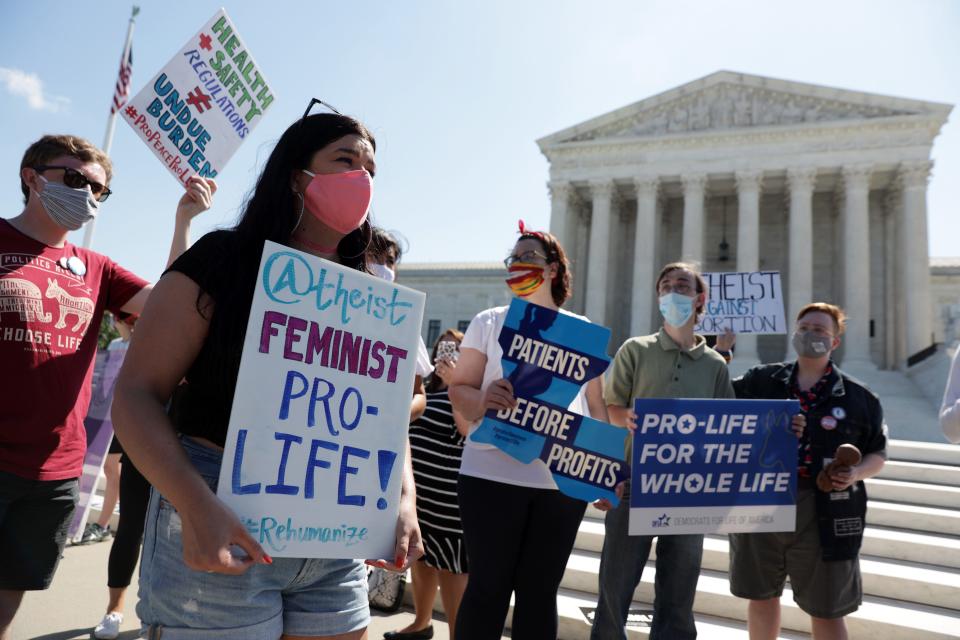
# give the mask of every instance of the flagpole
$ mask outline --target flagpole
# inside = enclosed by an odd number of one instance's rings
[[[129,58],[130,48],[132,44],[132,40],[136,15],[139,13],[139,7],[135,5],[132,10],[128,25],[128,29],[121,59],[121,66],[125,64]],[[102,150],[108,157],[109,155],[115,129],[116,121],[119,109],[111,108],[111,112],[109,116]],[[91,247],[96,219],[92,219],[85,227],[83,242],[82,246],[86,249]]]

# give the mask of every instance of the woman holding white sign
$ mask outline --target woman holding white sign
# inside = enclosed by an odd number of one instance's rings
[[[286,129],[270,156],[235,228],[206,235],[173,264],[157,285],[140,320],[115,392],[114,425],[129,456],[155,488],[148,511],[137,612],[149,637],[178,638],[365,638],[369,617],[364,566],[357,560],[270,558],[240,520],[215,494],[240,362],[240,355],[265,240],[277,242],[365,272],[371,227],[368,218],[376,141],[362,123],[338,113],[308,114],[317,100],[312,100],[301,120]],[[416,519],[413,479],[408,456],[404,468],[394,558],[376,563],[402,570],[423,552]],[[163,405],[183,378],[187,381],[169,418]]]
[[[525,465],[490,445],[475,443],[468,438],[462,457],[458,494],[470,572],[467,588],[458,613],[456,629],[457,640],[500,638],[513,592],[517,593],[511,628],[513,637],[555,639],[557,634],[556,594],[587,503],[561,494],[547,465],[539,459]],[[501,363],[503,352],[497,340],[509,309],[505,306],[484,310],[472,320],[461,344],[461,355],[448,391],[455,409],[471,420],[474,431],[488,409],[511,409],[517,406],[511,383],[504,378]],[[559,312],[571,293],[570,267],[563,248],[553,234],[526,230],[521,221],[521,235],[505,263],[511,276],[507,282],[514,294],[529,302]],[[569,410],[607,422],[606,408],[602,398],[602,380],[600,376],[583,385]]]

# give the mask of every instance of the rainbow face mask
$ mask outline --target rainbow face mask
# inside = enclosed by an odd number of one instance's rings
[[[519,297],[524,298],[533,294],[544,283],[543,270],[544,266],[531,263],[515,262],[508,268],[508,272],[513,275],[505,281],[513,293]]]

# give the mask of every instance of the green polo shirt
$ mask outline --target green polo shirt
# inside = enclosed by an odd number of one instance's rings
[[[634,398],[735,398],[727,365],[723,357],[707,346],[703,336],[695,335],[695,346],[685,351],[662,328],[658,333],[629,339],[619,349],[608,372],[604,393],[605,404],[632,407]],[[630,462],[633,436],[626,440],[626,457]]]

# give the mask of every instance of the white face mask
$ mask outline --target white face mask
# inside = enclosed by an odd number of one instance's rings
[[[99,209],[99,203],[88,188],[70,188],[63,184],[49,181],[42,176],[38,176],[45,184],[43,190],[37,193],[39,199],[50,217],[59,225],[71,231],[78,230],[85,224],[96,217]]]
[[[373,275],[390,282],[395,282],[395,271],[391,268],[382,264],[375,263],[368,265],[370,270]]]

